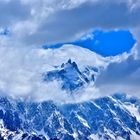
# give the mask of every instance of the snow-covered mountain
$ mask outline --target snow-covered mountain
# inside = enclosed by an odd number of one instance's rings
[[[77,139],[78,140],[95,140],[99,139],[108,140],[139,140],[140,136],[140,100],[134,97],[130,97],[125,94],[114,94],[114,95],[92,100],[86,102],[71,104],[72,103],[66,104],[58,104],[52,101],[36,102],[17,100],[13,100],[15,99],[0,97],[0,120],[1,124],[0,131],[0,136],[7,139],[18,137],[17,139],[23,139],[30,137],[31,140],[50,139],[73,140]]]
[[[79,89],[79,88],[83,88],[90,83],[94,84],[95,80],[96,76],[97,78],[98,72],[98,68],[89,66],[85,67],[86,68],[82,71],[79,70],[81,69],[79,69],[77,64],[76,63],[71,61],[71,59],[69,59],[65,64],[64,62],[61,66],[57,66],[54,70],[50,71],[47,72],[43,74],[43,80],[47,82],[55,80],[61,81],[61,88],[68,91],[72,92]]]

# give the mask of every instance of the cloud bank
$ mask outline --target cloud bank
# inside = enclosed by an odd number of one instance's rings
[[[118,1],[106,0],[102,1],[98,0],[80,0],[76,1],[72,0],[52,0],[51,2],[48,0],[35,1],[31,0],[0,0],[0,27],[5,28],[9,28],[11,35],[12,39],[13,39],[27,45],[38,45],[46,43],[50,43],[68,41],[72,41],[78,38],[82,35],[94,29],[100,28],[105,30],[122,28],[123,29],[128,29],[135,33],[134,29],[140,29],[140,17],[139,19],[140,12],[140,5],[138,0],[116,0]]]
[[[45,51],[37,47],[41,46],[47,43],[49,44],[54,43],[72,41],[78,39],[82,36],[95,29],[109,30],[124,29],[129,29],[137,40],[137,45],[134,47],[135,55],[131,54],[127,55],[117,56],[111,59],[108,68],[102,73],[97,82],[97,85],[102,89],[110,89],[107,87],[112,87],[111,91],[127,91],[133,94],[135,92],[138,96],[140,77],[140,67],[139,63],[140,59],[140,17],[139,19],[140,11],[140,7],[139,0],[103,0],[105,1],[97,0],[49,0],[0,0],[0,89],[1,93],[13,95],[15,96],[32,95],[33,92],[39,94],[33,94],[36,96],[42,93],[41,98],[45,95],[46,91],[51,92],[47,87],[52,87],[52,84],[48,85],[44,85],[41,80],[41,73],[47,69],[51,69],[53,67],[49,63],[57,64],[55,57],[49,54],[56,53],[47,49],[47,55]],[[104,58],[102,58],[103,61],[94,61],[99,65],[106,64],[108,62],[108,58],[104,61]],[[80,55],[78,61],[88,63],[84,57]],[[60,59],[59,64],[66,54],[59,56],[59,52],[56,52]],[[54,82],[56,89],[60,92],[58,85]],[[8,34],[4,34],[4,30],[8,30]],[[58,97],[55,90],[51,93],[55,93],[56,97]],[[90,61],[90,65],[92,63],[93,57]],[[71,52],[72,55],[75,52]]]
[[[18,98],[22,97],[31,100],[31,99],[39,101],[46,100],[53,100],[59,102],[74,102],[72,101],[78,102],[88,100],[92,98],[96,98],[101,96],[108,95],[107,93],[101,93],[99,88],[95,85],[89,85],[83,89],[77,92],[74,96],[70,96],[67,92],[61,89],[61,81],[45,82],[43,80],[43,73],[46,73],[48,71],[54,70],[56,66],[60,66],[63,63],[67,62],[69,58],[70,58],[77,63],[80,70],[82,71],[85,67],[90,66],[94,66],[100,69],[107,68],[110,63],[121,62],[122,60],[126,60],[130,55],[125,53],[123,55],[114,57],[107,57],[105,58],[87,49],[76,46],[70,45],[64,45],[63,47],[56,49],[48,49],[44,50],[43,48],[32,48],[28,47],[22,48],[16,46],[12,47],[0,47],[0,84],[0,95],[6,95],[10,96],[14,98]],[[87,59],[84,59],[86,55]]]
[[[70,95],[65,91],[61,89],[61,81],[45,82],[43,80],[43,73],[50,71],[55,69],[55,66],[59,66],[63,63],[67,62],[70,57],[73,61],[76,61],[80,69],[82,69],[86,66],[89,65],[93,66],[102,67],[106,66],[109,61],[109,60],[102,57],[86,49],[76,46],[68,45],[64,45],[63,47],[55,50],[51,49],[44,50],[43,48],[33,48],[27,47],[21,48],[17,46],[11,47],[0,47],[0,81],[0,95],[7,95],[16,98],[23,97],[28,99],[32,99],[40,101],[41,100],[50,100],[66,102],[67,101],[71,101],[75,98],[77,97],[70,97]],[[88,56],[88,59],[84,60],[84,56]],[[80,100],[84,100],[82,96]],[[96,91],[95,87],[93,90]],[[85,97],[86,95],[83,94]]]

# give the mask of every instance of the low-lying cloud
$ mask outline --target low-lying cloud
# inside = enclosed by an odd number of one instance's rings
[[[53,100],[57,102],[79,102],[88,100],[102,96],[107,95],[107,93],[103,94],[101,93],[99,88],[95,85],[89,85],[75,93],[71,96],[70,94],[65,91],[61,89],[61,81],[45,82],[42,77],[44,72],[50,71],[55,69],[54,66],[59,66],[63,63],[67,62],[69,58],[76,62],[81,70],[88,66],[94,66],[102,69],[106,67],[110,62],[113,63],[123,60],[127,59],[128,54],[123,54],[122,56],[118,57],[105,58],[87,49],[82,48],[77,46],[69,45],[64,45],[63,47],[56,49],[47,49],[45,50],[41,48],[35,48],[19,47],[13,46],[15,47],[0,47],[0,84],[0,95],[5,96],[10,96],[14,98],[19,98],[21,97],[31,99],[38,101],[45,100]],[[84,57],[87,56],[87,59]]]
[[[16,98],[22,97],[25,98],[32,99],[40,101],[41,100],[50,100],[66,102],[68,101],[72,101],[74,97],[70,96],[67,92],[61,89],[61,81],[45,82],[43,80],[43,73],[47,71],[54,70],[54,66],[60,65],[63,63],[67,62],[69,58],[70,58],[77,62],[79,66],[81,69],[87,64],[91,65],[95,65],[99,67],[103,67],[107,63],[105,59],[98,55],[86,49],[69,45],[55,50],[51,49],[43,50],[45,49],[39,48],[17,47],[18,46],[11,47],[7,46],[3,47],[0,47],[0,81],[0,95],[9,96]],[[90,57],[88,59],[84,61],[84,57],[82,57],[86,55]],[[97,61],[90,61],[93,59]],[[77,52],[81,49],[80,53]],[[82,101],[82,96],[81,99]]]

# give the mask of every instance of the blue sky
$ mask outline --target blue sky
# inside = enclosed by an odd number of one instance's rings
[[[125,52],[129,53],[133,47],[136,42],[136,41],[131,33],[127,30],[119,30],[105,31],[97,30],[89,34],[83,36],[78,40],[70,42],[60,43],[55,44],[47,46],[45,46],[43,47],[56,48],[60,47],[64,44],[71,44],[83,47],[84,48],[86,48],[99,54],[106,57],[107,56],[115,56],[121,54]]]
[[[129,52],[135,43],[135,41],[132,34],[128,31],[123,30],[119,30],[117,31],[107,31],[105,32],[101,31],[97,31],[93,32],[93,39],[87,38],[87,40],[79,40],[73,43],[73,44],[81,46],[85,48],[91,49],[90,50],[100,54],[104,56],[114,56],[120,54],[122,54],[124,52]]]

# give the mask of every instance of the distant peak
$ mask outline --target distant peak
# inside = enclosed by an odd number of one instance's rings
[[[70,58],[67,63],[71,64],[72,62]]]
[[[62,89],[64,89],[71,92],[77,90],[78,90],[88,85],[90,84],[88,83],[94,83],[95,81],[95,71],[92,69],[88,68],[88,72],[86,69],[86,66],[84,70],[79,69],[78,65],[77,64],[75,61],[71,60],[71,58],[69,58],[66,62],[61,64],[60,67],[56,68],[55,70],[49,71],[43,75],[44,82],[45,81],[49,81],[58,80],[62,81],[61,85]]]
[[[78,70],[79,71],[78,67],[76,63],[77,62],[75,62],[70,59],[67,59],[69,60],[65,63],[62,63],[61,66],[61,68],[65,68],[72,67]]]

